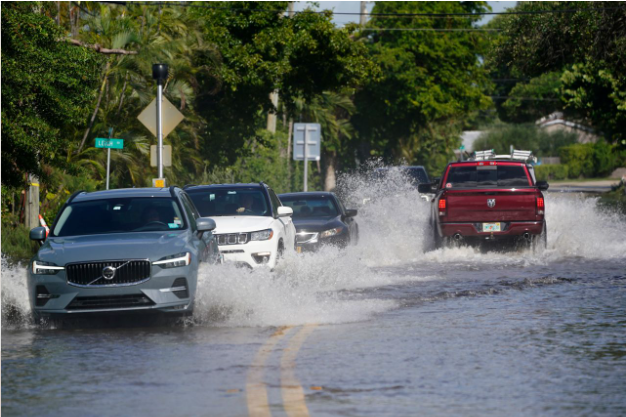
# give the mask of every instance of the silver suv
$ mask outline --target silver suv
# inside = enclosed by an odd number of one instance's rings
[[[60,211],[47,237],[45,228],[39,227],[31,230],[29,238],[41,242],[42,246],[31,262],[28,285],[31,306],[36,323],[45,317],[60,318],[79,315],[118,312],[154,312],[188,314],[192,312],[199,265],[203,262],[221,263],[221,256],[213,232],[216,223],[211,219],[201,217],[187,194],[178,187],[165,188],[123,189],[88,193],[79,191],[71,196]]]

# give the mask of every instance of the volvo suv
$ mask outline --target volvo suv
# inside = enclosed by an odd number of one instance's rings
[[[63,206],[49,232],[43,227],[31,229],[30,238],[43,244],[32,261],[28,281],[28,289],[32,311],[37,323],[44,317],[61,318],[86,314],[113,313],[156,312],[175,314],[188,314],[192,312],[199,265],[204,262],[216,263],[222,261],[218,246],[212,231],[216,225],[212,219],[200,217],[188,195],[178,187],[165,188],[123,189],[87,193],[79,192],[72,195]]]
[[[185,190],[189,195],[202,216],[213,218],[217,225],[214,231],[217,237],[220,250],[225,260],[243,266],[254,268],[265,266],[273,269],[284,251],[294,251],[296,230],[291,217],[293,213],[292,209],[283,205],[274,191],[263,182],[254,184],[236,184],[194,185],[185,186]]]

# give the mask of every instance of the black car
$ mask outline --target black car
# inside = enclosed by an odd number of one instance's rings
[[[279,198],[284,205],[293,208],[292,216],[296,230],[296,250],[299,252],[315,250],[321,245],[333,245],[342,248],[358,242],[359,232],[358,225],[354,218],[357,214],[357,210],[347,209],[333,192],[300,192],[296,193],[279,194]]]

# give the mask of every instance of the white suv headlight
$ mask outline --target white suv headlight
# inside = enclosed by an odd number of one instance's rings
[[[171,268],[185,266],[189,265],[191,261],[191,253],[187,252],[177,254],[165,257],[157,261],[153,262],[153,265],[157,265],[163,268]]]
[[[32,270],[33,274],[40,275],[52,275],[57,273],[61,270],[63,270],[66,268],[55,265],[54,263],[42,261],[38,261],[34,260],[32,264]]]
[[[253,232],[252,231],[250,240],[253,241],[259,241],[268,240],[272,238],[273,236],[273,230],[271,229],[267,229],[261,231]]]
[[[339,227],[331,229],[321,232],[320,234],[320,238],[326,238],[337,235],[341,233],[343,229],[343,227]]]

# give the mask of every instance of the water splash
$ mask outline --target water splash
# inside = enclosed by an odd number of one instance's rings
[[[6,256],[2,254],[1,263],[1,321],[3,329],[10,328],[20,328],[28,326],[31,322],[27,285],[27,269],[23,265],[10,263]]]
[[[544,252],[534,253],[530,250],[484,253],[473,247],[430,250],[432,242],[429,225],[430,203],[422,200],[413,186],[391,176],[383,180],[371,181],[369,174],[344,176],[340,178],[341,195],[348,208],[358,208],[359,244],[342,251],[326,248],[314,254],[288,254],[274,271],[238,269],[231,265],[203,267],[200,273],[193,320],[194,325],[209,326],[263,326],[296,325],[307,323],[335,323],[365,320],[374,315],[397,307],[400,301],[386,299],[377,292],[379,288],[408,282],[444,279],[445,271],[451,268],[468,267],[472,269],[491,268],[495,265],[505,273],[509,268],[523,268],[535,265],[544,266],[556,262],[566,262],[570,259],[599,260],[609,259],[626,260],[626,220],[623,215],[599,209],[596,198],[572,194],[546,193],[546,205],[548,232],[548,247]],[[30,327],[30,312],[27,295],[25,266],[11,266],[3,255],[2,260],[2,327]]]

